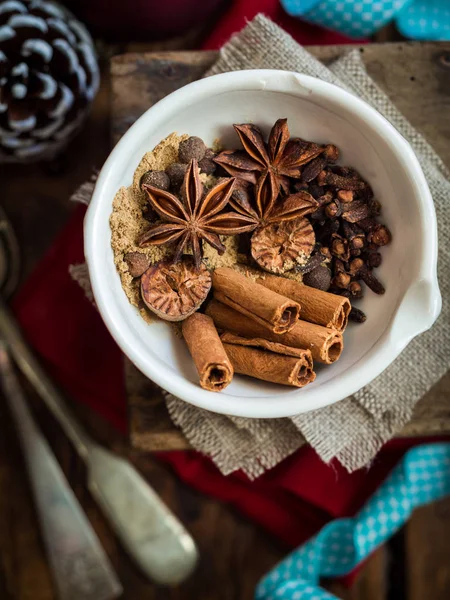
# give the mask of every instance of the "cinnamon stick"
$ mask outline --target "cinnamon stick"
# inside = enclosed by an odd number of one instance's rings
[[[200,383],[201,387],[207,390],[217,392],[223,390],[231,381],[234,373],[233,368],[222,344],[213,321],[211,317],[197,312],[192,315],[182,322],[182,332],[198,372],[200,379]]]
[[[298,282],[281,277],[269,276],[257,280],[258,283],[287,297],[301,304],[301,319],[343,332],[348,324],[348,318],[351,308],[350,302],[347,298],[306,286]]]
[[[326,364],[331,364],[340,358],[343,348],[343,338],[341,332],[301,320],[298,320],[293,329],[285,334],[279,335],[269,331],[258,323],[214,299],[207,305],[206,314],[212,317],[217,328],[223,331],[232,332],[247,338],[262,338],[274,342],[278,342],[291,347],[310,350],[314,360]]]
[[[230,268],[217,268],[212,275],[213,282],[214,298],[227,305],[261,325],[267,330],[277,334],[281,334],[291,330],[294,326],[299,316],[300,310],[299,304],[259,284]]]
[[[221,337],[224,347],[236,373],[242,374],[266,381],[297,387],[303,387],[314,380],[316,376],[313,370],[313,364],[311,352],[307,350],[288,347],[282,344],[272,342],[259,338],[248,339],[229,333],[224,333]]]

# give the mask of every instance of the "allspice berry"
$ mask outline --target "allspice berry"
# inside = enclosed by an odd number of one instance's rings
[[[205,173],[207,175],[211,175],[215,173],[217,165],[213,160],[216,154],[215,155],[214,151],[208,148],[205,153],[204,157],[198,163],[201,173]]]
[[[303,276],[303,283],[308,286],[324,291],[328,291],[331,284],[331,273],[329,269],[325,266],[320,265],[311,271]]]
[[[170,181],[171,186],[176,189],[177,189],[182,185],[187,168],[187,164],[175,163],[166,168],[166,173]]]
[[[143,253],[137,252],[129,252],[124,255],[124,260],[127,264],[130,275],[135,278],[141,276],[149,267],[151,262],[148,256]]]
[[[157,171],[149,170],[143,174],[140,180],[140,189],[145,184],[150,185],[154,187],[165,191],[169,190],[170,186],[170,180],[168,175],[163,171]]]
[[[201,138],[194,136],[192,136],[187,139],[179,143],[179,162],[187,164],[193,159],[200,161],[204,158],[206,150],[206,146]]]

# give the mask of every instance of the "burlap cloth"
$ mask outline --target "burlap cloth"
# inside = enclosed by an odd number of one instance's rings
[[[450,244],[440,243],[438,274],[443,300],[442,314],[431,330],[414,339],[393,364],[372,382],[356,394],[328,407],[290,418],[265,420],[228,417],[197,408],[166,393],[167,406],[173,422],[180,428],[193,447],[211,457],[224,475],[241,468],[251,478],[257,477],[287,457],[307,441],[326,463],[335,458],[350,472],[368,464],[380,447],[406,424],[416,403],[446,372],[450,365]],[[218,61],[205,76],[234,70],[268,68],[289,70],[314,76],[341,86],[368,102],[384,115],[411,144],[422,166],[434,199],[441,242],[450,239],[450,212],[447,207],[450,196],[450,173],[428,143],[399,112],[385,94],[378,88],[367,74],[358,51],[351,51],[327,68],[271,21],[259,14],[243,31],[232,38],[222,49]],[[92,184],[86,184],[76,198],[85,202],[92,189]],[[73,276],[80,281],[84,279],[82,269],[74,269]]]

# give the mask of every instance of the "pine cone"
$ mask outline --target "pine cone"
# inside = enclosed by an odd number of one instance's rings
[[[80,128],[99,86],[99,72],[92,39],[83,25],[65,8],[53,2],[41,0],[0,0],[0,162],[25,162],[52,158],[64,147]]]

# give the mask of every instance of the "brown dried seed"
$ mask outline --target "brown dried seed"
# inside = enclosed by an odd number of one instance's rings
[[[354,192],[350,190],[338,190],[337,195],[338,199],[343,203],[348,203],[353,201],[354,197]]]
[[[375,293],[381,295],[385,293],[385,288],[377,278],[373,275],[372,271],[365,267],[358,272],[360,277],[369,288]]]
[[[348,240],[352,249],[356,249],[358,250],[364,247],[366,241],[365,234],[357,226],[346,221],[342,221],[342,229],[344,237]]]
[[[167,174],[163,171],[155,171],[149,170],[143,174],[140,180],[140,189],[144,185],[150,185],[157,188],[165,191],[169,190],[170,186],[170,180]]]
[[[381,265],[382,261],[382,254],[376,251],[370,251],[366,253],[364,253],[364,258],[368,267],[371,268],[377,268]]]
[[[330,144],[325,147],[324,155],[326,158],[328,162],[332,163],[336,162],[339,158],[339,150],[335,145],[331,144]]]
[[[328,218],[332,219],[333,218],[338,218],[342,213],[342,209],[340,204],[338,200],[336,199],[328,204],[325,208],[325,214]]]
[[[354,322],[358,323],[362,323],[366,321],[367,318],[364,312],[358,308],[352,307],[352,308],[349,314],[349,319]]]
[[[344,261],[348,260],[350,256],[348,240],[347,240],[338,234],[334,232],[331,237],[331,246],[330,250],[332,255]]]
[[[370,210],[367,204],[362,201],[356,200],[354,202],[348,203],[344,205],[344,210],[342,214],[342,218],[347,221],[351,223],[358,223],[370,215]]]
[[[324,260],[327,261],[331,261],[332,257],[330,250],[328,247],[321,247],[319,251],[323,257]]]
[[[318,200],[316,201],[318,202],[320,206],[324,206],[330,203],[333,199],[333,195],[331,191],[328,191],[316,199]]]
[[[170,321],[179,321],[183,320],[196,311],[205,300],[210,290],[212,282],[210,274],[204,264],[200,264],[200,269],[196,271],[195,262],[191,256],[186,255],[177,263],[173,263],[168,260],[160,261],[149,268],[141,277],[141,293],[143,301],[149,309],[163,319]]]
[[[369,207],[371,212],[371,216],[378,216],[381,214],[381,210],[382,208],[381,203],[377,200],[372,198],[368,200],[368,205]]]
[[[303,283],[308,286],[324,291],[328,291],[330,287],[331,281],[331,272],[326,266],[320,265],[314,269],[310,272],[305,274],[303,278]]]
[[[325,186],[327,183],[327,172],[324,170],[323,170],[318,174],[317,179],[317,184],[320,186]]]
[[[193,159],[199,161],[203,159],[206,151],[206,147],[202,139],[196,136],[192,136],[187,139],[180,142],[179,147],[178,156],[179,154],[179,162],[187,164]]]
[[[343,176],[350,177],[355,177],[359,178],[359,175],[356,170],[351,167],[339,165],[336,165],[331,168],[333,173]]]
[[[370,243],[374,243],[378,246],[384,246],[388,244],[391,240],[391,235],[388,229],[383,225],[379,224],[373,229],[368,233],[367,238]]]
[[[365,188],[367,184],[361,179],[357,176],[353,175],[349,177],[344,176],[328,171],[325,177],[325,184],[344,190],[359,191]]]
[[[342,272],[343,273],[345,273],[345,267],[343,262],[339,259],[335,259],[334,262],[334,273],[335,275]]]
[[[339,288],[346,289],[347,289],[351,281],[351,277],[348,273],[342,272],[341,272],[334,276],[332,280],[332,284]]]
[[[322,171],[326,164],[326,160],[322,157],[318,157],[306,165],[303,169],[301,177],[301,182],[307,183],[311,181],[316,178],[321,171]]]
[[[270,224],[255,231],[251,240],[251,252],[254,259],[264,270],[278,274],[291,270],[297,265],[305,264],[313,251],[315,240],[314,231],[309,221],[305,218],[298,218],[293,220]]]
[[[166,168],[166,173],[170,179],[171,185],[175,188],[179,188],[183,183],[187,168],[187,164],[175,163]]]
[[[355,258],[350,262],[349,269],[349,273],[352,275],[356,275],[359,271],[364,265],[364,261],[360,258]]]
[[[345,254],[346,248],[345,248],[343,240],[339,239],[334,239],[332,242],[331,250],[332,254],[336,255],[337,256],[341,256]]]
[[[123,260],[127,263],[129,272],[131,276],[135,278],[141,276],[149,267],[151,262],[149,258],[146,254],[139,252],[129,252],[124,255]]]
[[[356,250],[361,250],[364,246],[365,241],[364,236],[355,236],[350,242],[351,247]]]
[[[320,252],[316,252],[316,254],[313,254],[308,260],[305,265],[298,265],[295,267],[295,271],[304,274],[310,273],[324,262],[324,256]]]
[[[358,225],[363,231],[368,232],[372,231],[372,230],[378,226],[378,222],[374,219],[370,217],[369,217],[361,219],[362,220],[358,221]]]
[[[210,175],[214,174],[216,170],[216,164],[212,159],[204,157],[204,158],[199,161],[198,164],[201,173],[206,173],[204,174]]]
[[[349,285],[349,287],[348,288],[353,298],[358,299],[359,299],[363,297],[363,293],[361,285],[356,281],[352,281]]]

